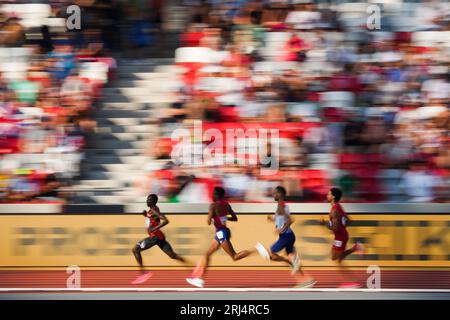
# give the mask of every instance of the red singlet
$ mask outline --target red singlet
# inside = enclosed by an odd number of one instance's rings
[[[339,203],[337,203],[332,206],[331,212],[336,210],[338,214],[338,218],[339,224],[338,230],[334,232],[335,237],[334,240],[333,245],[333,249],[339,251],[344,251],[349,238],[349,236],[346,228],[347,224],[347,216],[343,209]],[[332,221],[331,213],[330,214],[330,221]]]
[[[213,222],[216,229],[216,230],[220,230],[221,229],[226,228],[227,214],[227,209],[228,203],[227,201],[222,199],[215,202],[216,205],[220,208],[218,216],[216,213],[213,216]]]
[[[156,237],[161,240],[165,239],[165,237],[162,231],[158,229],[152,232],[150,232],[150,228],[158,226],[160,222],[160,220],[158,216],[154,211],[159,210],[150,208],[151,209],[147,211],[147,223],[146,221],[147,226],[147,230],[150,237]]]

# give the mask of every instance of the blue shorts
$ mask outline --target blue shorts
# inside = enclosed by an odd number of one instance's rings
[[[229,229],[227,228],[223,228],[216,230],[215,237],[214,239],[220,244],[221,244],[225,241],[229,241],[231,237],[231,233]]]
[[[279,239],[272,245],[270,249],[272,253],[276,253],[284,249],[286,250],[287,254],[292,254],[295,250],[294,246],[296,238],[293,232],[287,232],[289,233],[284,233],[279,235]]]

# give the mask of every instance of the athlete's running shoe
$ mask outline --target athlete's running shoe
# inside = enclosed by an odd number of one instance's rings
[[[347,283],[342,283],[339,287],[339,288],[346,289],[357,289],[361,287],[361,285],[359,283],[355,282],[345,282]]]
[[[300,268],[300,257],[298,253],[296,253],[296,255],[292,264],[292,269],[291,274],[293,275],[297,273]]]
[[[270,257],[269,253],[265,247],[259,242],[257,242],[255,246],[256,249],[263,259],[270,262]]]
[[[315,279],[310,279],[303,282],[299,283],[294,287],[299,288],[310,288],[314,286],[317,282]]]
[[[365,252],[364,248],[362,244],[358,242],[356,242],[354,246],[355,251],[353,252],[359,254],[364,254]]]
[[[196,287],[203,288],[204,286],[204,280],[200,278],[186,278],[186,281],[190,284]]]
[[[132,284],[141,284],[145,282],[151,277],[153,276],[153,273],[151,272],[147,272],[149,273],[146,273],[140,276],[133,281]]]

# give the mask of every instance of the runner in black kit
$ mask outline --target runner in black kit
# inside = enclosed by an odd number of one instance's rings
[[[155,245],[158,245],[160,249],[170,257],[183,263],[187,263],[185,259],[174,252],[171,246],[167,241],[164,234],[161,230],[162,227],[166,226],[169,222],[166,216],[160,212],[159,208],[156,205],[158,198],[156,194],[150,194],[147,198],[147,205],[150,209],[148,211],[144,210],[142,213],[146,218],[147,230],[149,235],[150,236],[138,242],[132,251],[140,267],[143,274],[134,281],[133,284],[137,284],[142,283],[149,279],[152,275],[152,272],[144,273],[141,252],[145,250],[149,249]]]

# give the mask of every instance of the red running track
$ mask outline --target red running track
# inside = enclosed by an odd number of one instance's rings
[[[190,270],[154,270],[153,275],[147,282],[141,285],[132,285],[131,282],[139,275],[139,271],[125,270],[81,270],[81,288],[187,288],[191,286],[184,281],[190,274]],[[299,277],[290,275],[289,270],[210,270],[205,277],[205,288],[291,288],[303,280]],[[450,271],[434,270],[381,270],[381,288],[410,289],[450,289]],[[38,271],[20,270],[8,271],[2,270],[0,274],[0,288],[65,288],[67,279],[70,275],[63,271]],[[307,273],[317,280],[316,288],[335,288],[342,282],[336,270],[312,270]],[[353,279],[359,282],[362,288],[366,288],[366,282],[369,275],[363,270],[354,270],[347,281]]]

